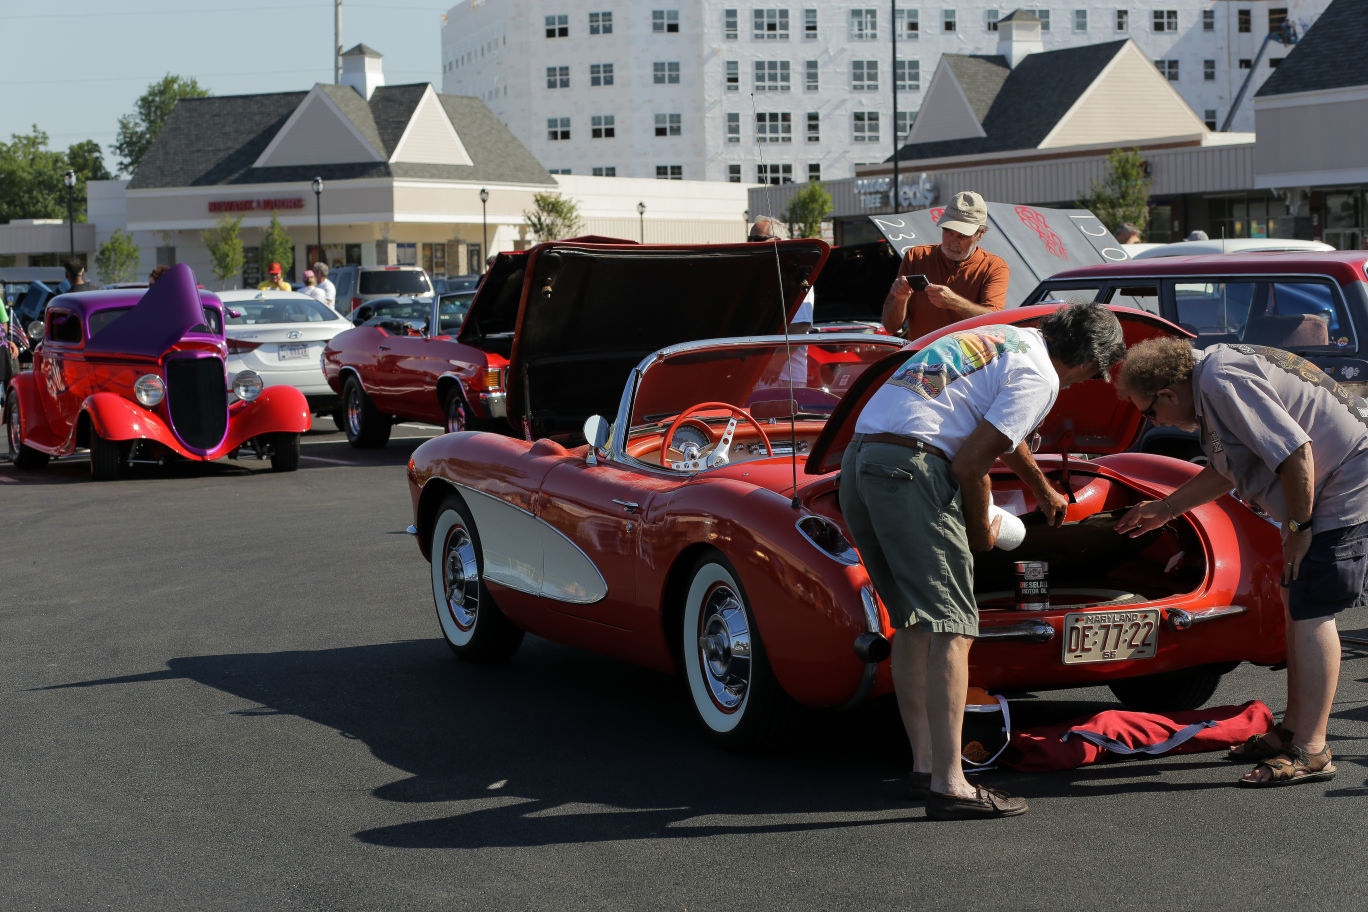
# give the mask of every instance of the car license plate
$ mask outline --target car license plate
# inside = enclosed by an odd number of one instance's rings
[[[1070,612],[1064,618],[1063,664],[1076,664],[1150,658],[1156,654],[1160,612],[1156,609],[1138,609],[1137,610]]]
[[[287,343],[279,345],[278,356],[279,361],[300,359],[304,359],[308,357],[309,347],[308,343]]]

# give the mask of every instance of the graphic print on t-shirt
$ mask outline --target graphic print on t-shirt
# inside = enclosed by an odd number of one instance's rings
[[[1368,402],[1351,392],[1316,366],[1302,357],[1280,349],[1257,345],[1237,344],[1232,347],[1243,354],[1259,356],[1298,378],[1328,391],[1362,423],[1368,426]]]
[[[934,399],[954,380],[967,376],[982,368],[1004,352],[1024,352],[1028,350],[1028,344],[1012,326],[995,326],[988,330],[969,330],[953,333],[935,341],[916,355],[894,373],[887,383],[916,393],[926,399]]]

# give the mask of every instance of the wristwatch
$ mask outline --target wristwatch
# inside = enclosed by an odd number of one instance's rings
[[[1311,524],[1311,516],[1304,521],[1297,521],[1293,519],[1288,519],[1287,526],[1290,532],[1297,533],[1310,528]]]

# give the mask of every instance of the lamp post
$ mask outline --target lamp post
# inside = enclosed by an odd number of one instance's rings
[[[63,180],[68,192],[68,212],[70,256],[73,260],[75,255],[74,242],[74,189],[76,182],[76,174],[73,170],[69,169],[64,172]]]
[[[748,208],[743,211],[743,219],[744,223],[743,228],[743,235],[748,232],[750,224],[750,211]]]
[[[639,215],[640,227],[640,242],[644,244],[644,213],[646,210],[646,204],[640,201],[637,205],[637,210]]]
[[[487,223],[487,202],[489,198],[489,192],[485,187],[478,192],[482,207],[482,245],[481,252],[482,262],[480,271],[485,272],[483,263],[488,261],[489,255],[488,246]]]
[[[316,238],[317,260],[320,262],[326,262],[321,241],[321,194],[323,191],[324,183],[321,177],[315,177],[312,182],[312,189],[315,194],[316,200]]]

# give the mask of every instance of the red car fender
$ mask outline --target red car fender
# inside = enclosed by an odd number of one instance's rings
[[[35,379],[35,375],[31,370],[14,375],[10,383],[9,394],[19,403],[22,422],[21,435],[25,444],[36,450],[53,455],[62,455],[64,442],[51,433],[46,421]],[[12,405],[7,397],[4,416],[8,420]]]
[[[115,393],[99,392],[88,396],[82,403],[82,410],[89,418],[93,432],[107,440],[118,441],[137,439],[147,439],[161,443],[191,459],[201,459],[197,455],[187,452],[161,418],[151,411]]]
[[[256,399],[250,402],[235,402],[229,408],[229,425],[224,444],[211,459],[229,452],[250,438],[269,433],[303,433],[311,427],[311,415],[305,396],[297,388],[290,386],[272,386],[264,389]]]

